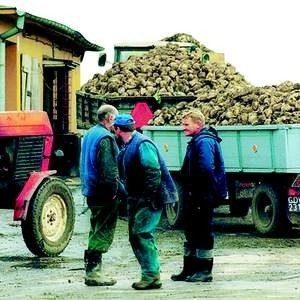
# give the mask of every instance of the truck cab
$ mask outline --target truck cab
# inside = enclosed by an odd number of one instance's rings
[[[152,42],[128,43],[124,43],[116,44],[114,47],[114,62],[122,62],[126,61],[132,56],[140,56],[145,54],[152,49],[159,46],[165,46],[169,43],[188,49],[190,51],[195,51],[196,47],[197,46],[192,43],[180,42],[175,42],[157,41],[157,42],[150,43]]]
[[[132,56],[141,56],[145,54],[156,47],[162,46],[166,46],[168,44],[178,45],[180,47],[186,48],[189,52],[196,51],[200,51],[200,50],[196,44],[188,42],[162,41],[158,41],[154,42],[128,42],[116,44],[114,46],[114,62],[123,62],[128,60]],[[213,52],[205,51],[201,51],[201,60],[204,61],[209,61],[221,63],[225,63],[224,54],[222,53]],[[100,66],[104,66],[106,62],[106,53],[101,52],[99,57],[98,64]]]

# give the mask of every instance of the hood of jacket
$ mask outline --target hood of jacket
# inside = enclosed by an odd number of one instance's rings
[[[211,138],[215,139],[219,144],[222,140],[218,135],[218,134],[217,130],[213,127],[212,126],[208,126],[203,128],[202,128],[199,133],[197,133],[194,137],[193,135],[193,139],[198,140],[204,138]]]

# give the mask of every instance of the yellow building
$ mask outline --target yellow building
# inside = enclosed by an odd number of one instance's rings
[[[77,31],[57,22],[36,16],[26,12],[19,11],[15,8],[0,6],[0,111],[19,110],[43,110],[47,111],[54,129],[56,133],[76,132],[76,116],[75,93],[80,87],[80,64],[86,51],[103,51],[102,47],[89,42]]]
[[[77,130],[76,121],[76,92],[80,87],[80,64],[86,51],[103,51],[102,47],[88,41],[78,32],[62,24],[21,11],[13,7],[0,6],[0,111],[25,110],[43,110],[47,112],[56,137],[55,141],[54,150],[63,150],[59,153],[64,153],[64,164],[60,164],[61,169],[66,169],[77,163],[80,146],[80,140],[76,134]]]

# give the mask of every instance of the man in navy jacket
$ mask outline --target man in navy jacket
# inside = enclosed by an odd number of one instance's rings
[[[192,137],[188,144],[185,157],[181,171],[184,193],[184,229],[186,240],[184,244],[184,263],[182,272],[171,277],[172,280],[177,281],[197,282],[200,281],[206,282],[212,280],[214,238],[213,231],[213,211],[215,207],[220,199],[226,197],[227,190],[224,165],[220,144],[221,140],[218,136],[216,130],[211,127],[205,127],[205,118],[199,109],[194,109],[184,114],[182,118],[182,123],[184,135]]]

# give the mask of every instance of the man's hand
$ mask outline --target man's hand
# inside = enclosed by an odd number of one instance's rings
[[[162,208],[162,203],[159,201],[158,201],[156,197],[154,198],[147,198],[145,199],[147,204],[148,204],[149,209],[153,210],[154,211],[158,210]]]

